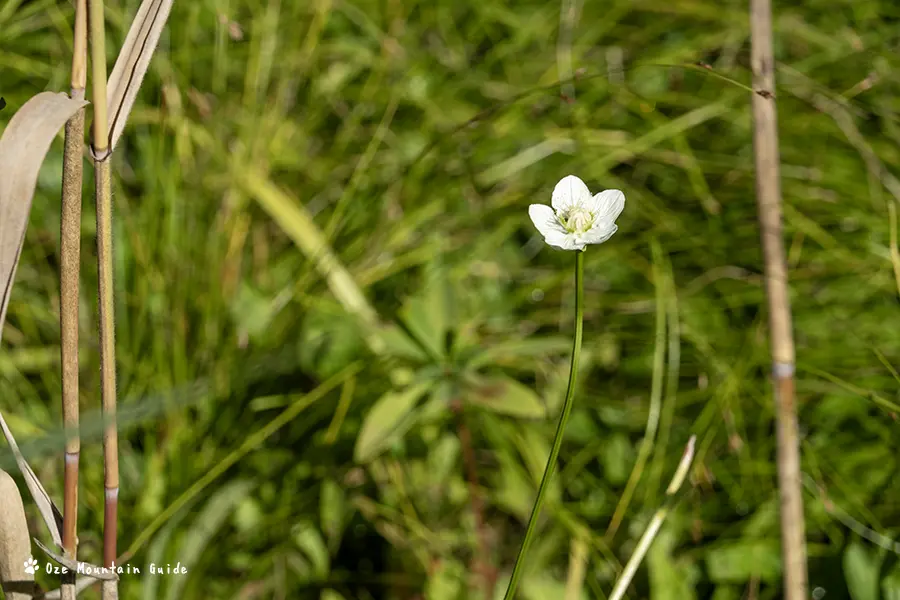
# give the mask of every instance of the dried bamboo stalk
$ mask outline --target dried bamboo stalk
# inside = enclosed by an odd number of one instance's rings
[[[786,600],[806,600],[808,586],[798,427],[794,390],[795,353],[792,330],[790,303],[787,282],[787,263],[782,237],[782,219],[777,118],[775,99],[774,63],[772,44],[772,21],[770,0],[751,0],[751,59],[754,92],[752,98],[754,129],[754,148],[756,168],[756,191],[763,253],[769,314],[770,343],[773,363],[774,395],[777,423],[777,459],[781,513],[782,551],[784,566],[784,593]]]
[[[78,434],[79,416],[79,281],[83,164],[84,126],[85,112],[83,107],[66,123],[61,209],[60,274],[60,303],[62,406],[64,426],[66,431],[63,518],[63,549],[66,556],[75,560],[77,553],[77,521],[80,438]],[[86,0],[75,0],[74,46],[70,97],[82,101],[85,97],[87,58],[87,16]],[[60,592],[62,600],[73,600],[76,596],[74,572],[62,575]]]
[[[116,416],[116,384],[111,213],[110,156],[107,109],[107,70],[105,48],[104,0],[89,0],[93,106],[92,152],[94,158],[99,288],[100,346],[101,368],[101,396],[105,425],[103,441],[104,453],[104,482],[105,492],[103,566],[114,567],[117,548],[117,511],[119,484]],[[104,600],[111,600],[118,597],[117,581],[103,581],[101,595]]]

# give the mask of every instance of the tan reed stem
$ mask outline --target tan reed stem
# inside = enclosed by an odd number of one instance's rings
[[[66,556],[75,560],[77,552],[77,526],[80,438],[78,433],[79,419],[79,280],[85,109],[81,108],[66,124],[63,163],[63,177],[61,207],[60,265],[60,305],[62,405],[64,427],[67,432],[65,446],[63,524],[63,549]],[[75,7],[74,42],[70,97],[80,100],[85,97],[87,58],[87,13],[86,0],[76,0]],[[74,572],[62,576],[61,587],[61,600],[75,600]]]
[[[787,263],[782,237],[782,220],[779,157],[772,35],[771,0],[751,0],[751,59],[754,91],[752,98],[757,201],[765,268],[765,275],[769,314],[770,342],[773,364],[774,395],[777,421],[777,460],[781,511],[782,551],[784,566],[784,592],[786,600],[807,600],[808,594],[805,534],[797,415],[794,392],[795,352],[792,331],[790,303],[787,282]]]
[[[104,448],[105,494],[103,564],[108,567],[115,563],[117,538],[117,506],[119,486],[116,416],[116,385],[113,280],[110,171],[110,159],[107,108],[107,75],[105,49],[104,0],[89,0],[93,105],[92,151],[94,156],[99,291],[101,377],[101,394],[105,425],[103,444]],[[118,597],[117,582],[113,580],[102,582],[102,600],[110,600]]]

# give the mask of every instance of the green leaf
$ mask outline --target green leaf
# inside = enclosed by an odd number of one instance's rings
[[[328,545],[332,552],[337,551],[344,525],[344,517],[346,504],[344,492],[340,486],[329,478],[323,482],[320,497],[320,519],[322,528],[328,541]]]
[[[505,363],[513,362],[523,358],[531,358],[563,354],[572,350],[572,340],[564,337],[545,337],[547,338],[513,340],[493,345],[489,348],[479,351],[468,360],[466,367],[473,370],[479,369],[492,364],[499,364],[503,366],[516,366]]]
[[[419,362],[423,362],[427,361],[429,357],[417,343],[412,339],[399,327],[395,324],[390,325],[379,328],[377,335],[385,345],[387,353],[394,357]]]
[[[412,423],[412,419],[408,418],[420,399],[433,385],[433,381],[428,381],[409,387],[400,392],[390,391],[377,400],[364,419],[354,450],[354,457],[356,461],[362,463],[370,461],[387,448],[397,439],[402,436]]]
[[[320,596],[320,600],[346,600],[341,594],[335,591],[330,589],[325,589],[327,590],[323,590]]]
[[[539,419],[546,417],[546,410],[539,397],[534,391],[511,378],[501,375],[492,376],[469,376],[466,381],[466,398],[471,403],[496,413],[523,418]]]
[[[455,319],[453,294],[444,267],[436,260],[427,266],[422,289],[416,294],[408,298],[400,312],[400,316],[412,335],[419,341],[432,357],[437,359],[446,357],[448,349],[446,345],[446,335]]]
[[[882,584],[882,594],[883,600],[900,600],[900,564],[896,564],[890,573],[890,574],[883,579]]]
[[[780,555],[780,546],[778,542],[773,540],[758,540],[748,539],[717,546],[709,550],[706,558],[709,575],[714,583],[743,583],[756,576],[765,583],[776,583],[780,577],[782,569]]]
[[[856,541],[852,541],[843,553],[843,567],[848,589],[853,600],[879,600],[879,575],[881,560],[877,559],[873,553],[860,543]]]
[[[305,522],[300,522],[293,529],[293,540],[312,564],[314,576],[319,579],[323,579],[327,577],[330,570],[330,557],[325,543],[320,532],[312,524]]]

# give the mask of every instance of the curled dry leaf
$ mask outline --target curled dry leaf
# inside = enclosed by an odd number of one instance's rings
[[[0,469],[0,543],[0,586],[8,600],[21,600],[30,599],[37,590],[34,581],[34,575],[25,571],[25,565],[32,559],[29,533],[21,495],[12,477],[4,471]]]
[[[108,581],[118,580],[117,574],[112,570],[108,568],[104,568],[81,561],[77,561],[64,556],[51,550],[37,539],[35,537],[34,542],[39,548],[57,563],[73,572],[78,573],[97,580]]]
[[[0,341],[16,268],[21,251],[39,170],[51,143],[68,119],[88,102],[72,99],[63,93],[43,92],[33,97],[16,112],[0,138],[0,229]]]
[[[135,16],[109,79],[107,96],[108,112],[109,149],[113,150],[122,133],[129,114],[131,110],[172,7],[173,0],[144,0]]]

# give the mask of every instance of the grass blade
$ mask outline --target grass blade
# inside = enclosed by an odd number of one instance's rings
[[[107,91],[109,150],[113,151],[122,132],[154,53],[171,10],[173,0],[144,0],[137,12],[119,54],[109,78]]]

